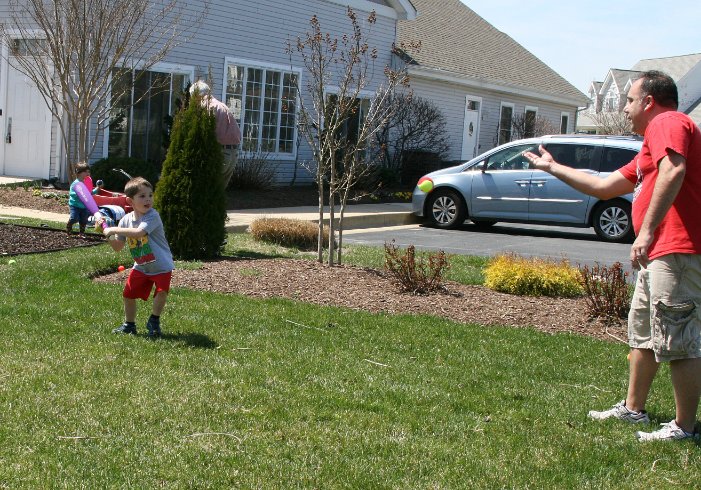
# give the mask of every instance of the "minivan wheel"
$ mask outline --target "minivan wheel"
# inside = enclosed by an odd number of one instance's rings
[[[610,242],[630,242],[634,237],[630,202],[619,200],[615,200],[609,202],[601,203],[597,208],[593,216],[593,226],[596,233],[602,240]]]
[[[428,215],[432,225],[439,228],[448,229],[456,228],[464,223],[467,214],[464,202],[457,192],[447,189],[443,190],[436,190],[429,194],[427,205]]]

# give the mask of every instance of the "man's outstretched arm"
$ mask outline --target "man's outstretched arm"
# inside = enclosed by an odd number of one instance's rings
[[[602,200],[606,200],[632,192],[635,185],[617,171],[604,178],[574,169],[556,162],[544,146],[540,145],[539,149],[540,155],[532,152],[524,152],[524,156],[529,162],[532,168],[545,171],[577,190],[586,194],[594,196]]]

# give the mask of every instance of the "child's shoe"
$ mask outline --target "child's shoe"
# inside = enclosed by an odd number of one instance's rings
[[[112,333],[117,334],[127,334],[136,335],[137,332],[135,324],[124,322],[120,327],[116,328],[112,331]]]
[[[146,327],[148,331],[147,335],[149,339],[150,338],[157,338],[161,337],[161,331],[160,324],[159,320],[154,319],[152,315],[147,322]]]

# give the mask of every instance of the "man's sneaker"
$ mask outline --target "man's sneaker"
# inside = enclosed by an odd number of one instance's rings
[[[646,424],[650,422],[649,417],[646,411],[632,411],[625,407],[625,400],[622,400],[609,410],[601,411],[590,411],[588,414],[589,417],[596,420],[602,420],[614,418],[633,424],[644,423]]]
[[[146,326],[148,330],[147,336],[150,338],[157,338],[161,336],[161,331],[160,324],[149,320],[146,325]]]
[[[675,419],[670,422],[661,424],[662,428],[656,431],[650,432],[643,432],[639,431],[634,434],[639,441],[674,440],[692,439],[699,440],[699,434],[686,432],[677,425]]]
[[[136,330],[136,326],[134,325],[130,325],[126,323],[125,323],[120,326],[121,327],[115,328],[112,332],[115,334],[129,334],[136,335],[137,331]]]

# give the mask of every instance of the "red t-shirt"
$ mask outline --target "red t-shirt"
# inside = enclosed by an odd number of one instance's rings
[[[682,186],[670,209],[656,230],[648,254],[650,259],[673,253],[701,254],[701,130],[687,115],[673,110],[656,116],[647,126],[641,151],[633,160],[619,170],[625,178],[634,183],[635,187],[632,209],[634,230],[638,233],[648,208],[658,174],[658,163],[666,156],[670,150],[683,156],[686,160],[686,172]]]

